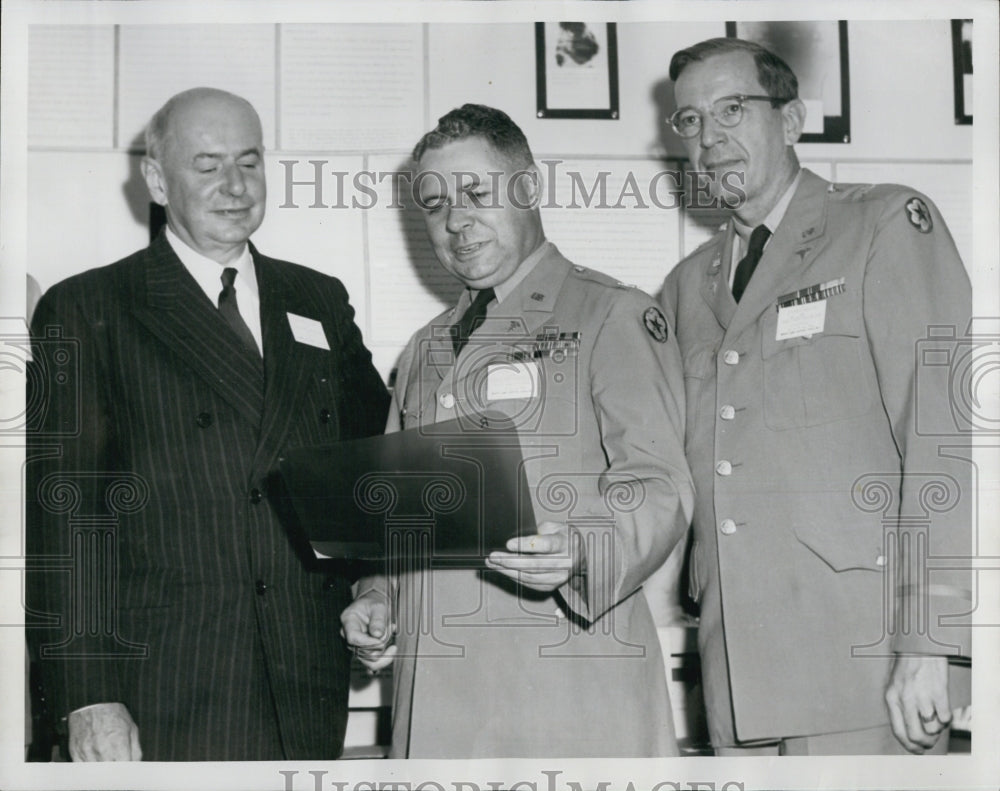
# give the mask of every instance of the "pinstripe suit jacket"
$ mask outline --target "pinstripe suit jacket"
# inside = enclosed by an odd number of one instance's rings
[[[52,288],[40,302],[33,319],[34,355],[28,398],[39,407],[31,433],[27,481],[30,619],[29,638],[40,657],[50,707],[56,717],[91,703],[118,701],[126,704],[137,722],[145,760],[324,759],[340,755],[347,717],[348,657],[338,631],[338,615],[350,596],[344,569],[321,567],[286,529],[287,520],[273,470],[283,448],[380,433],[389,400],[363,343],[341,282],[308,269],[253,253],[261,297],[264,361],[246,351],[161,235],[148,248],[114,264],[73,277]],[[296,314],[321,322],[329,350],[295,340],[286,314]]]

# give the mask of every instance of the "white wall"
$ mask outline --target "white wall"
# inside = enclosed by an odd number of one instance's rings
[[[324,171],[356,171],[373,165],[404,161],[410,145],[442,114],[465,101],[488,103],[506,110],[524,129],[538,157],[587,160],[620,176],[625,170],[671,167],[662,157],[681,153],[662,121],[668,59],[677,48],[724,32],[724,22],[619,23],[618,28],[620,120],[556,120],[535,118],[534,30],[531,22],[513,24],[413,24],[388,27],[255,25],[179,26],[110,25],[33,27],[29,40],[29,144],[28,269],[45,288],[69,274],[116,259],[145,244],[145,193],[136,168],[141,120],[176,90],[195,84],[219,85],[249,96],[259,108],[264,123],[270,193],[267,219],[255,239],[264,251],[338,275],[346,282],[381,371],[388,375],[404,337],[441,308],[442,300],[417,279],[406,310],[371,310],[386,305],[384,260],[405,268],[414,248],[398,228],[360,210],[311,208],[311,187],[295,187],[296,209],[283,208],[285,169],[278,160],[295,159],[294,179],[308,178],[312,159],[325,160]],[[825,176],[840,177],[839,167],[897,181],[902,172],[939,202],[964,254],[971,255],[971,127],[954,125],[949,21],[849,22],[852,138],[849,144],[799,144],[800,158]],[[663,225],[629,226],[628,237],[647,234],[647,243],[663,249],[663,274],[705,235],[676,211],[660,212]],[[387,40],[402,68],[364,88],[372,99],[342,109],[351,85],[366,74],[341,74],[331,54],[352,46],[352,58],[367,68],[385,69],[365,36]],[[371,111],[396,127],[372,129],[364,107],[394,90],[408,97],[402,106]],[[586,246],[559,237],[583,263],[610,269],[606,253],[589,260]],[[626,279],[653,290],[656,282],[648,270]],[[552,216],[550,226],[572,234],[573,224]],[[331,175],[323,183],[327,203],[333,203]],[[238,57],[245,47],[255,50],[257,58]],[[326,126],[337,126],[338,135],[323,134]],[[434,265],[423,258],[414,263],[426,269]],[[947,164],[946,185],[937,178]],[[76,106],[61,97],[82,97]]]

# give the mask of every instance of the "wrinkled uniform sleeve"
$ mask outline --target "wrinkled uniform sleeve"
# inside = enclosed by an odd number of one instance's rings
[[[961,371],[961,357],[972,349],[963,339],[969,328],[972,301],[969,278],[946,226],[933,202],[917,193],[895,193],[887,201],[873,238],[864,285],[864,315],[883,403],[900,457],[902,480],[899,496],[899,525],[893,536],[897,547],[893,571],[896,591],[893,645],[895,652],[969,656],[970,634],[961,617],[973,609],[971,572],[973,483],[969,435],[953,422],[955,398],[962,398],[943,373]],[[950,358],[950,365],[941,366],[942,353],[926,351],[931,346]]]
[[[599,478],[599,491],[604,501],[594,507],[611,510],[615,521],[610,552],[600,533],[586,536],[587,529],[575,527],[586,549],[586,574],[572,579],[559,591],[570,608],[591,622],[637,590],[648,577],[662,565],[687,528],[693,512],[694,488],[683,451],[684,397],[680,352],[671,329],[665,342],[656,341],[644,323],[643,314],[655,304],[646,295],[630,290],[615,300],[596,337],[590,369],[590,388],[600,432],[602,449],[609,465]]]

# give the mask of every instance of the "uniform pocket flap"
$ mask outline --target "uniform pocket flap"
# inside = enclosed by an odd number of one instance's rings
[[[870,524],[853,526],[801,525],[795,528],[796,538],[836,571],[843,571],[853,569],[865,569],[881,571],[885,564],[885,552],[881,528]]]
[[[860,338],[863,330],[859,325],[859,317],[848,310],[849,303],[836,304],[837,300],[846,299],[847,295],[829,297],[822,332],[818,332],[808,337],[799,336],[777,341],[778,310],[773,306],[769,307],[767,312],[761,321],[762,331],[762,357],[766,359],[782,351],[800,346],[816,343],[827,337],[839,337]]]

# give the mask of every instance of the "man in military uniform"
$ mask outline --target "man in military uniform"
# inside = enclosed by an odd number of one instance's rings
[[[920,386],[916,342],[943,327],[960,336],[967,330],[972,305],[968,277],[941,216],[929,199],[904,186],[833,185],[800,167],[794,149],[806,116],[795,76],[784,61],[754,43],[715,38],[674,54],[670,67],[678,110],[670,119],[696,170],[714,172],[716,185],[740,185],[743,198],[720,233],[680,263],[666,278],[661,300],[682,350],[687,398],[687,453],[698,486],[689,581],[701,608],[699,641],[711,741],[720,754],[748,749],[781,754],[873,754],[943,750],[952,707],[963,702],[948,686],[949,658],[969,657],[968,631],[945,619],[973,609],[967,574],[921,566],[929,558],[970,556],[970,466],[917,427],[916,406],[949,416],[948,392]],[[943,496],[933,504],[927,495],[931,489]]]
[[[538,206],[543,184],[522,131],[502,111],[477,105],[466,105],[445,115],[415,148],[416,182],[429,236],[441,265],[467,287],[456,305],[416,333],[402,355],[388,425],[389,432],[465,417],[475,426],[487,411],[508,415],[518,426],[538,533],[513,539],[488,557],[485,570],[426,569],[363,580],[342,620],[346,638],[369,668],[377,670],[396,658],[392,753],[395,757],[670,756],[677,752],[658,639],[641,584],[661,565],[685,529],[694,502],[682,446],[683,404],[678,351],[661,312],[647,295],[566,260],[544,236]],[[397,626],[395,645],[387,648],[393,619]]]

